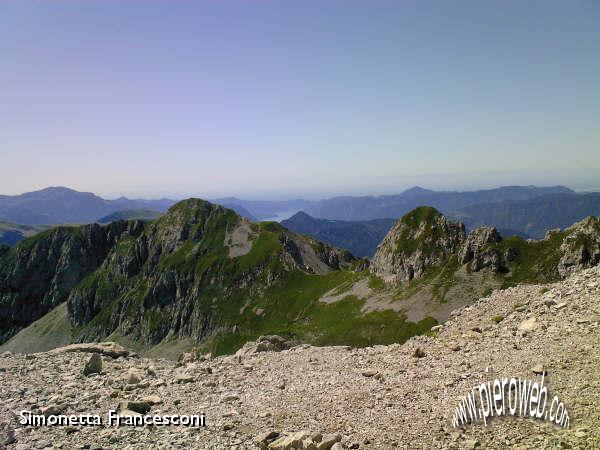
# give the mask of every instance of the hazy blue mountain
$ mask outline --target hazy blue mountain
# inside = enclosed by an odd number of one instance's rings
[[[231,210],[232,210],[242,217],[244,217],[252,221],[257,221],[258,219],[244,207],[238,204],[232,203],[224,203],[220,205]]]
[[[528,235],[534,238],[543,238],[547,230],[557,228],[565,228],[576,222],[581,220],[588,216],[600,216],[600,193],[591,193],[589,194],[557,194],[547,195],[528,200],[512,201],[504,201],[496,203],[486,203],[473,205],[463,208],[459,211],[452,213],[452,217],[463,221],[468,227],[472,228],[483,225],[491,225],[501,229],[508,229]]]
[[[265,220],[273,218],[283,213],[290,212],[294,213],[308,207],[312,202],[307,200],[297,199],[278,201],[244,200],[233,197],[225,197],[227,198],[216,199],[212,201],[226,207],[231,207],[229,205],[234,205],[245,209],[258,220]]]
[[[329,244],[349,250],[352,254],[362,257],[371,257],[375,252],[379,244],[396,221],[395,219],[378,219],[367,221],[346,221],[322,219],[316,219],[303,212],[299,212],[290,218],[281,222],[281,224],[292,231],[313,237],[316,239]]]
[[[45,189],[13,196],[0,196],[0,219],[16,223],[29,225],[34,224],[67,224],[95,222],[100,218],[120,210],[131,209],[150,209],[163,212],[176,202],[167,199],[155,200],[132,200],[123,197],[115,200],[106,200],[92,193],[80,192],[64,187],[51,187]]]
[[[119,220],[134,220],[151,221],[156,219],[163,214],[160,212],[148,209],[128,209],[126,210],[121,210],[106,216],[105,216],[96,221],[103,224]]]
[[[303,209],[313,217],[340,220],[370,220],[380,218],[398,218],[419,206],[431,206],[446,214],[456,211],[471,205],[492,202],[498,202],[510,200],[527,200],[547,194],[574,194],[572,190],[562,186],[548,187],[522,186],[507,186],[494,189],[461,192],[451,191],[438,192],[417,187],[412,188],[397,195],[354,197],[350,196],[336,197],[315,202]]]

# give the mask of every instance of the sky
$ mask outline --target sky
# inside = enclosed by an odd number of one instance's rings
[[[111,197],[214,197],[233,195],[244,198],[324,197],[341,194],[392,194],[414,185],[437,189],[473,189],[509,184],[567,185],[577,189],[600,189],[600,2],[596,0],[535,1],[231,0],[39,0],[3,0],[0,6],[0,194],[15,194],[50,186],[66,186]]]

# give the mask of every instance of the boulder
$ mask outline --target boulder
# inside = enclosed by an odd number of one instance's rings
[[[295,346],[297,343],[289,341],[282,337],[277,335],[269,335],[265,336],[260,336],[257,341],[247,342],[241,349],[236,352],[235,356],[240,357],[250,355],[256,353],[269,351],[278,352],[289,349]]]
[[[537,321],[536,317],[533,316],[528,318],[521,322],[518,327],[518,331],[531,332],[538,328],[539,325]]]
[[[141,370],[134,368],[130,368],[124,373],[123,378],[127,384],[132,384],[130,385],[138,384],[142,381],[143,377],[143,373]]]
[[[151,409],[152,405],[150,402],[143,400],[139,401],[123,401],[119,403],[117,410],[120,414],[123,411],[132,411],[143,415],[148,413]]]
[[[341,442],[342,438],[341,434],[337,433],[333,433],[335,434],[325,434],[317,445],[317,450],[329,450],[337,443]]]
[[[279,433],[274,431],[267,431],[256,436],[253,440],[254,445],[260,449],[264,450],[268,449],[269,444],[279,437]]]
[[[101,355],[97,353],[93,353],[84,368],[83,373],[86,377],[92,374],[97,374],[102,372],[103,368],[103,363]]]
[[[63,353],[78,352],[97,353],[114,358],[122,357],[126,357],[131,354],[129,350],[114,342],[102,342],[98,343],[88,343],[72,344],[67,346],[54,349],[48,352],[58,354]]]
[[[281,437],[269,444],[268,448],[275,450],[282,450],[301,449],[305,448],[304,441],[310,438],[310,433],[306,431],[298,431],[298,432],[288,435]]]

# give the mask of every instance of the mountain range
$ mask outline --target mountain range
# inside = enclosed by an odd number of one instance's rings
[[[168,199],[154,200],[133,200],[123,197],[113,200],[106,200],[92,193],[86,192],[80,192],[64,187],[50,187],[42,190],[12,196],[0,195],[0,219],[9,222],[26,225],[84,224],[94,222],[103,217],[120,210],[141,209],[147,209],[164,212],[176,202]]]
[[[347,196],[314,201],[298,199],[286,201],[251,201],[230,197],[218,199],[212,202],[233,210],[252,221],[285,219],[289,228],[307,234],[331,244],[349,249],[359,256],[372,256],[385,226],[418,206],[432,206],[450,218],[464,222],[468,230],[484,225],[496,227],[504,236],[516,235],[526,238],[541,239],[548,230],[565,227],[590,215],[600,215],[600,193],[579,194],[565,187],[506,186],[493,189],[461,192],[453,191],[436,191],[415,187],[396,195],[355,197]],[[122,197],[115,200],[106,200],[91,193],[79,192],[66,188],[48,188],[39,191],[13,196],[0,196],[0,220],[17,225],[3,228],[3,242],[13,245],[25,235],[18,228],[24,226],[91,223],[124,218],[151,219],[174,204],[175,200],[133,200]],[[302,210],[306,216],[290,217]]]
[[[467,232],[463,223],[454,222],[432,207],[418,207],[397,221],[383,239],[370,263],[343,250],[291,231],[276,222],[254,223],[227,208],[197,199],[188,199],[173,206],[155,221],[120,220],[104,225],[62,226],[38,233],[11,248],[0,246],[0,340],[13,348],[39,349],[54,343],[116,340],[148,353],[172,356],[176,349],[195,347],[220,354],[234,352],[248,341],[271,333],[314,344],[364,346],[379,343],[402,342],[411,336],[428,331],[435,324],[446,319],[455,308],[466,305],[492,290],[529,282],[547,282],[564,278],[576,270],[600,263],[600,221],[592,216],[562,231],[551,232],[545,240],[527,241],[519,237],[503,238],[495,228],[483,227]]]

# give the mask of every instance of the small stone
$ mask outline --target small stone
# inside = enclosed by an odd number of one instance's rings
[[[45,417],[58,415],[62,413],[63,409],[57,405],[48,405],[50,406],[40,408],[40,410],[41,414],[45,416]]]
[[[377,376],[378,371],[373,369],[362,370],[362,375],[366,377],[374,377],[376,374]]]
[[[309,437],[309,433],[305,431],[300,431],[289,435],[283,436],[274,441],[270,443],[268,447],[269,449],[280,450],[301,449],[304,448],[304,441]]]
[[[146,414],[150,411],[152,406],[149,402],[143,401],[121,401],[118,406],[117,411],[133,411],[140,414]]]
[[[103,367],[103,363],[101,355],[97,353],[93,353],[88,361],[85,366],[83,371],[83,375],[88,376],[92,374],[98,374],[102,372]]]
[[[425,352],[419,347],[416,347],[412,354],[413,357],[418,358],[422,358],[426,356]]]
[[[465,441],[465,448],[468,449],[473,449],[481,447],[481,443],[477,440],[469,440]]]
[[[138,370],[134,368],[131,368],[125,373],[124,378],[127,384],[138,384],[142,381],[143,377],[141,371]]]
[[[253,440],[254,444],[259,448],[263,450],[267,449],[269,444],[279,437],[279,433],[274,431],[267,431],[256,436]]]
[[[536,364],[536,365],[531,368],[533,369],[531,369],[534,374],[543,374],[545,371],[544,366],[541,364]],[[546,372],[547,374],[547,371]]]
[[[521,322],[522,323],[518,326],[518,330],[528,332],[534,331],[538,327],[538,323],[536,317],[531,316],[533,317],[528,318]]]
[[[0,423],[0,448],[4,448],[4,446],[12,444],[16,442],[17,440],[15,436],[14,429],[7,423]]]
[[[161,404],[163,403],[163,400],[157,395],[150,395],[143,398],[142,401],[151,405],[151,406]]]
[[[175,376],[175,383],[189,383],[193,381],[194,381],[194,377],[190,374],[186,373],[177,373]]]
[[[329,434],[323,435],[321,440],[317,445],[317,450],[328,450],[332,448],[335,444],[341,442],[342,438],[341,434],[337,433],[333,433],[335,434]]]

